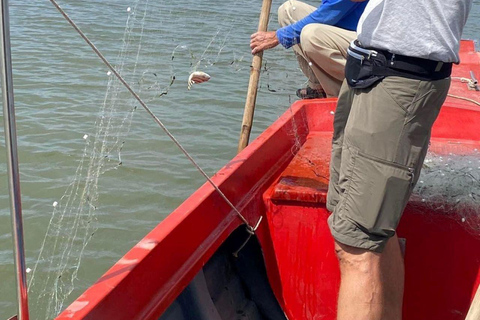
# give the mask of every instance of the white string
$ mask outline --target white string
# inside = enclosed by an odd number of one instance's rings
[[[98,179],[101,174],[108,155],[118,142],[120,135],[124,130],[129,131],[132,111],[121,121],[120,127],[113,120],[113,115],[116,111],[117,103],[122,101],[118,99],[120,83],[112,78],[108,81],[108,87],[103,103],[101,112],[96,124],[96,131],[93,146],[85,135],[86,143],[83,155],[73,180],[61,200],[60,205],[55,206],[29,282],[29,290],[39,290],[36,301],[38,313],[45,307],[45,318],[52,318],[62,310],[65,300],[74,289],[74,285],[85,247],[95,231],[93,222],[96,218],[94,204],[98,196]],[[124,36],[123,47],[119,54],[120,66],[119,70],[123,70],[128,54],[132,40],[132,31],[134,27],[134,19],[127,19]],[[46,275],[35,282],[39,263],[45,263],[47,260]],[[84,170],[85,162],[90,157],[85,174]],[[79,250],[77,248],[78,238],[82,243]],[[137,57],[141,47],[141,42],[137,48]],[[48,249],[46,249],[47,239],[53,239],[48,244]],[[143,34],[143,18],[140,34]],[[132,73],[136,74],[136,64]],[[112,133],[112,129],[118,131]],[[47,305],[43,305],[46,299]],[[135,7],[139,4],[137,0]],[[91,152],[87,150],[92,147]],[[114,144],[110,148],[109,144]]]

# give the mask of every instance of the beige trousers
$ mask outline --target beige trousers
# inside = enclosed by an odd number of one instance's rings
[[[343,29],[333,26],[315,23],[305,26],[301,34],[300,44],[293,46],[294,53],[295,52],[301,69],[308,79],[308,85],[312,88],[318,89],[322,87],[328,97],[337,97],[344,78],[344,69],[346,60],[348,44],[356,38],[356,32]],[[278,16],[279,24],[283,27],[294,23],[302,19],[317,9],[317,8],[302,2],[294,0],[288,0],[278,9]]]

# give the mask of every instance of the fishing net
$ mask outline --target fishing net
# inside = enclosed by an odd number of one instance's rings
[[[210,176],[235,154],[252,58],[248,44],[250,35],[256,28],[261,4],[254,0],[227,2],[218,0],[208,1],[176,1],[126,0],[113,4],[107,9],[95,1],[79,4],[70,1],[58,2],[100,50],[115,42],[116,54],[108,49],[105,54],[117,71],[159,118],[171,129],[186,148],[195,150],[194,157]],[[125,227],[119,227],[122,237],[110,241],[123,243],[120,252],[90,249],[89,243],[102,239],[104,244],[111,228],[107,223],[115,211],[135,211],[140,206],[146,207],[145,211],[161,210],[164,217],[197,187],[205,181],[148,116],[115,75],[105,67],[100,66],[106,83],[103,101],[97,108],[94,127],[76,137],[84,143],[74,163],[78,164],[62,196],[51,201],[52,211],[45,227],[46,233],[35,252],[35,257],[28,260],[30,304],[32,319],[51,319],[57,315],[97,278],[134,243],[139,240]],[[293,99],[291,95],[304,80],[292,54],[280,50],[264,58],[252,139],[281,114]],[[159,193],[154,202],[120,209],[109,201],[115,201],[114,195],[127,197],[134,193],[135,183],[129,184],[129,170],[161,165],[178,180],[175,190],[159,177],[143,180],[142,188],[151,188],[152,193]],[[100,30],[106,28],[101,11],[105,10],[104,19],[124,20],[123,35],[119,40],[112,39],[119,30],[107,29],[107,37]],[[135,154],[131,144],[143,144],[147,138],[157,141],[158,149]],[[189,83],[189,76],[196,72],[208,74],[211,78],[207,84]],[[130,218],[129,223],[143,224],[142,235],[152,228],[151,220],[157,223],[162,217],[149,220]],[[71,48],[79,51],[83,59],[98,59],[84,43]],[[109,189],[101,190],[105,179],[114,185]],[[78,37],[72,29],[64,29],[69,37]],[[163,195],[175,199],[167,202],[158,197]],[[62,20],[58,14],[53,20]],[[219,140],[219,131],[224,138]],[[60,50],[69,50],[68,46]]]
[[[64,307],[64,303],[74,289],[85,248],[96,231],[98,191],[99,178],[106,172],[117,168],[122,165],[121,154],[125,138],[130,130],[131,120],[136,107],[132,103],[131,98],[127,98],[118,81],[109,72],[106,93],[95,124],[95,133],[90,137],[87,133],[81,138],[85,140],[84,151],[72,180],[60,200],[53,202],[53,211],[43,240],[29,280],[29,290],[32,296],[31,305],[38,319],[55,317]],[[123,40],[123,44],[117,58],[120,73],[124,74],[128,77],[134,77],[137,72],[137,63],[128,64],[129,56],[133,52],[138,54],[141,47],[135,40],[135,29],[142,36],[144,27],[142,19],[140,25],[128,14]]]
[[[480,235],[480,153],[476,148],[471,155],[458,155],[451,153],[443,155],[432,152],[428,153],[419,179],[411,199],[411,202],[414,207],[450,217],[460,223],[465,225],[465,229],[476,235]]]

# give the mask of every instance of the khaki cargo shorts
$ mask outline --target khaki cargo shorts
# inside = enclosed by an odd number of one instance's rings
[[[334,120],[334,131],[330,169],[330,181],[326,207],[333,212],[328,221],[332,234],[336,241],[354,247],[381,252],[389,238],[395,235],[400,218],[418,178],[427,151],[432,126],[446,97],[450,84],[450,78],[434,81],[424,81],[391,76],[366,89],[350,89],[344,80],[339,98]]]

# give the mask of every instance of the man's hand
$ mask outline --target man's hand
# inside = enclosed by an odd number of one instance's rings
[[[279,43],[279,41],[276,35],[276,31],[271,31],[263,32],[265,31],[261,31],[255,33],[251,35],[250,47],[252,50],[252,54],[255,54],[265,50],[270,49],[276,47]]]

